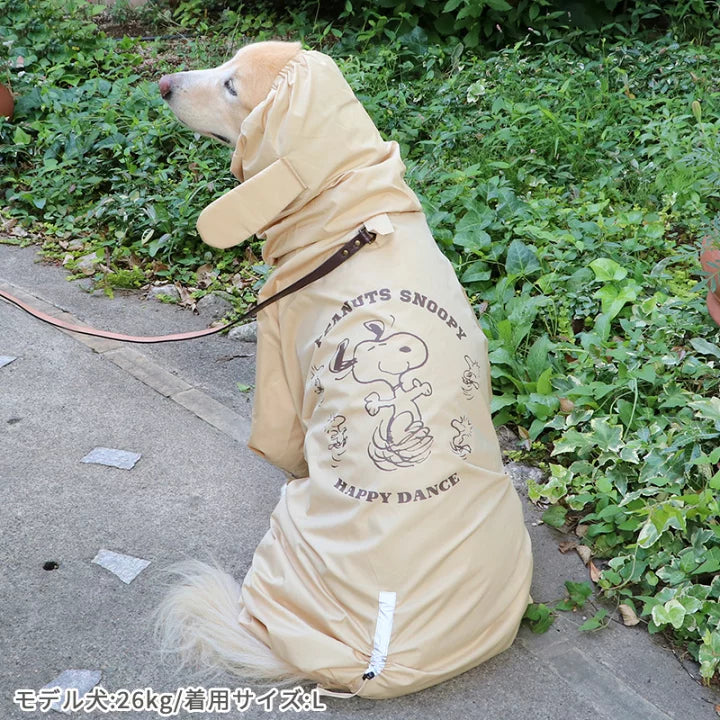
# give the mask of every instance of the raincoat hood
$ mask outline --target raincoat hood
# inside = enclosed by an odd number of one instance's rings
[[[226,248],[241,243],[254,234],[265,241],[262,259],[274,266],[287,254],[322,240],[331,241],[356,229],[366,221],[384,213],[420,211],[421,207],[416,197],[403,180],[405,170],[397,142],[385,142],[332,59],[322,53],[301,50],[278,74],[267,96],[245,119],[231,162],[231,171],[242,183],[211,204],[200,214],[197,226],[203,240],[213,247]]]

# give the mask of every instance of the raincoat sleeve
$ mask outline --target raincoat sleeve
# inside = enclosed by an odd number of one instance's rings
[[[255,393],[251,432],[248,447],[274,465],[296,477],[307,477],[307,465],[304,455],[304,431],[294,405],[282,362],[282,352],[276,307],[269,307],[263,311],[258,322],[258,339]]]

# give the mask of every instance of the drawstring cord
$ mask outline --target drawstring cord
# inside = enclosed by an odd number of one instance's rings
[[[353,693],[345,692],[340,692],[328,690],[319,685],[315,688],[319,696],[327,696],[348,699],[356,696],[362,691],[370,678],[365,676],[367,675],[363,675],[363,681],[357,690]]]
[[[327,690],[318,685],[316,689],[319,695],[343,698],[351,698],[359,694],[370,680],[381,674],[386,664],[392,630],[393,620],[396,602],[396,592],[380,591],[378,597],[378,611],[372,652],[368,666],[362,677],[362,682],[359,688],[353,693],[345,692],[338,692]]]

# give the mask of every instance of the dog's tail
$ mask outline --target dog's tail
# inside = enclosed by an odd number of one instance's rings
[[[291,682],[296,683],[307,679],[299,670],[276,656],[271,649],[249,632],[237,619],[243,606],[240,586],[234,578],[218,567],[195,560],[186,560],[167,567],[168,574],[179,576],[180,581],[172,587],[154,613],[156,638],[162,655],[175,655],[181,667],[191,666],[205,675],[223,670],[253,681]]]

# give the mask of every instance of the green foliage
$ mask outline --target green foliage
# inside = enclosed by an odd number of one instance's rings
[[[258,244],[223,253],[202,246],[193,227],[199,210],[233,184],[227,150],[182,128],[161,101],[154,82],[165,71],[216,64],[228,56],[227,35],[244,34],[260,39],[279,31],[331,52],[384,136],[399,143],[408,168],[407,180],[420,197],[437,242],[454,265],[488,336],[496,423],[513,425],[550,467],[548,480],[529,487],[530,498],[551,504],[543,520],[558,527],[582,520],[596,557],[607,559],[599,584],[605,596],[634,607],[651,632],[664,632],[688,649],[709,681],[720,666],[720,372],[720,332],[706,315],[705,288],[697,257],[700,236],[720,231],[720,46],[681,42],[675,35],[610,42],[589,41],[576,29],[573,43],[516,44],[486,55],[471,54],[456,38],[440,43],[412,23],[415,4],[405,20],[367,10],[365,27],[352,32],[319,20],[302,7],[289,22],[267,7],[255,13],[228,10],[219,20],[223,34],[177,45],[108,38],[93,27],[86,4],[39,0],[32,7],[0,0],[0,34],[17,100],[14,121],[0,120],[0,175],[4,204],[1,213],[43,232],[45,253],[62,260],[95,252],[104,260],[94,279],[108,290],[163,278],[200,294],[216,288],[231,291],[240,305],[250,301],[269,270],[257,261]],[[204,4],[179,3],[175,16],[199,29],[216,27]],[[549,626],[554,608],[528,610],[534,629]],[[507,12],[484,3],[455,5],[453,14],[471,6],[489,14]],[[568,587],[568,603],[579,609],[584,591]],[[599,629],[608,619],[600,613],[589,619],[585,629]]]
[[[720,6],[704,0],[685,0],[679,3],[668,0],[607,0],[603,2],[542,0],[378,0],[371,4],[342,0],[249,3],[239,9],[229,0],[180,0],[174,4],[173,19],[185,26],[205,31],[221,16],[235,16],[239,25],[262,18],[262,24],[253,26],[257,31],[266,25],[268,7],[292,13],[301,29],[314,20],[322,19],[324,26],[321,36],[343,37],[343,29],[357,31],[360,38],[372,37],[391,41],[402,40],[414,49],[428,39],[433,43],[459,38],[467,48],[500,47],[528,36],[540,40],[563,40],[597,38],[615,36],[633,37],[643,30],[663,31],[670,28],[684,37],[703,40],[716,35],[720,17]]]
[[[9,64],[22,67],[26,74],[44,81],[47,85],[71,86],[76,85],[87,77],[113,77],[123,70],[112,51],[112,43],[103,43],[92,19],[103,11],[103,6],[90,4],[84,0],[68,0],[63,3],[63,12],[59,12],[57,3],[44,0],[36,3],[3,1],[1,5],[0,39]],[[126,57],[130,64],[137,64],[139,58],[133,63],[134,58]]]
[[[146,284],[146,278],[144,272],[139,268],[135,268],[128,270],[122,269],[105,275],[105,281],[110,287],[120,289],[136,289],[141,287]]]
[[[565,585],[567,592],[566,598],[555,606],[556,609],[564,611],[570,611],[582,609],[585,605],[587,601],[592,594],[592,588],[588,582],[578,583],[566,581]]]
[[[482,45],[498,47],[527,36],[548,40],[586,38],[590,36],[605,37],[609,34],[635,36],[640,29],[673,27],[688,37],[704,37],[715,34],[720,18],[720,7],[702,0],[688,0],[678,3],[667,0],[658,2],[607,0],[602,3],[577,1],[568,3],[557,0],[404,0],[378,0],[369,7],[346,0],[342,17],[359,18],[392,41],[401,34],[413,41],[427,35],[434,42],[444,38],[459,37],[467,48],[475,48]],[[388,16],[381,15],[379,9]]]
[[[553,616],[549,607],[544,604],[529,604],[525,613],[523,619],[534,633],[541,634],[547,631],[553,623]]]
[[[556,603],[551,607],[543,603],[529,605],[522,619],[534,633],[541,634],[547,631],[551,626],[557,611],[575,612],[583,609],[592,595],[592,588],[589,582],[576,583],[571,581],[566,581],[565,586],[567,593],[564,599]],[[588,631],[601,629],[607,625],[608,610],[601,608],[577,628],[581,631]]]
[[[130,271],[136,258],[155,262],[154,274],[196,285],[195,269],[217,255],[201,243],[194,229],[198,209],[234,182],[228,171],[227,151],[206,139],[197,140],[172,119],[153,82],[162,74],[162,66],[152,68],[152,77],[141,76],[144,49],[128,38],[117,40],[106,37],[87,18],[96,12],[82,0],[73,0],[71,16],[59,12],[56,0],[41,0],[30,8],[0,0],[0,12],[12,22],[0,28],[11,68],[23,57],[24,68],[12,82],[17,104],[13,123],[0,121],[0,173],[7,213],[31,222],[42,222],[48,239],[44,247],[50,256],[62,256],[58,244],[69,238],[82,238],[86,244],[107,250],[112,271]],[[245,303],[245,287],[258,280],[258,272],[250,267],[240,268],[239,251],[214,260],[226,273],[242,271],[248,281],[230,289]],[[221,58],[216,47],[205,53],[200,47],[195,51],[217,63]],[[76,252],[77,257],[88,251],[83,244]]]
[[[608,611],[604,608],[597,611],[593,617],[587,619],[578,629],[580,631],[589,631],[598,630],[606,627],[609,620],[605,620],[608,618]]]
[[[399,0],[377,0],[374,6],[383,9],[402,21],[400,28],[407,32],[414,27],[421,28],[438,37],[460,36],[467,47],[477,47],[484,40],[496,41],[524,35],[532,23],[545,29],[561,25],[557,22],[561,17],[567,18],[567,14],[554,7],[551,0],[521,0],[512,4],[502,0]],[[349,0],[346,4],[346,12],[351,15],[353,8]]]

